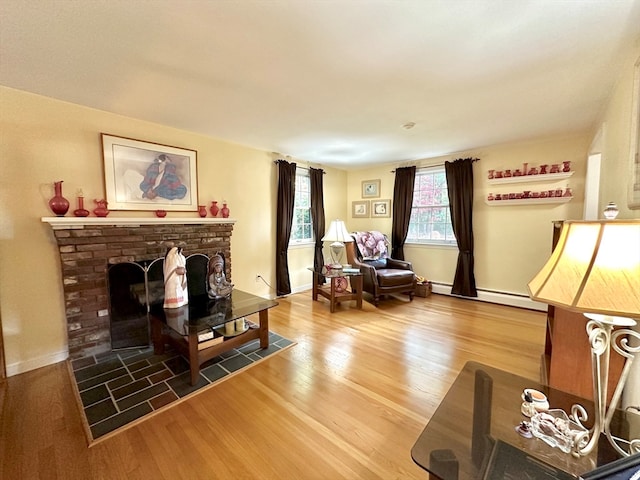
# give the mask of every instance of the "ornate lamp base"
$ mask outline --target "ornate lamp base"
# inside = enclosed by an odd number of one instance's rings
[[[640,350],[640,333],[628,328],[636,325],[636,321],[630,318],[609,316],[596,314],[584,314],[589,319],[586,328],[591,348],[595,416],[593,428],[580,437],[576,439],[572,453],[576,456],[586,455],[591,452],[597,443],[601,432],[605,435],[611,444],[618,453],[625,456],[640,452],[640,438],[628,440],[618,438],[613,436],[610,431],[610,424],[621,397],[627,378],[636,355]],[[619,354],[626,358],[622,372],[613,395],[608,410],[606,406],[609,365],[611,346]],[[577,404],[572,406],[571,417],[577,423],[582,426],[588,417],[586,410],[582,405]],[[635,338],[638,346],[629,346],[629,338]],[[614,327],[627,327],[613,331]]]

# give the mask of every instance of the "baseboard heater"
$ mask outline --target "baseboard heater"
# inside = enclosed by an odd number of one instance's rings
[[[547,311],[547,304],[542,303],[531,300],[528,296],[521,294],[484,289],[477,289],[478,297],[460,297],[451,293],[452,284],[432,282],[432,293],[448,295],[471,300],[475,300],[534,310],[541,311]]]

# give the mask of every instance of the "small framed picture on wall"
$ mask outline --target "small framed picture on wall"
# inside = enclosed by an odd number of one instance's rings
[[[362,181],[362,198],[376,198],[380,197],[380,179],[370,180]]]
[[[370,203],[369,199],[362,201],[352,201],[352,218],[368,218],[370,215],[369,211]]]
[[[391,200],[388,199],[384,200],[377,200],[371,201],[371,217],[390,217],[391,215],[390,204],[391,206]]]

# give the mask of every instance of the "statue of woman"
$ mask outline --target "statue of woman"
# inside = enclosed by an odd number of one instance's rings
[[[208,296],[213,299],[230,296],[234,285],[227,281],[224,269],[225,265],[224,259],[222,255],[218,253],[214,254],[209,261],[208,292]]]
[[[165,289],[164,308],[178,308],[188,304],[187,275],[186,277],[186,260],[182,252],[182,248],[173,246],[168,250],[164,260],[164,264],[163,268]]]

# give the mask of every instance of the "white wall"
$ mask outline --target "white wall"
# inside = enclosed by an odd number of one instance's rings
[[[634,71],[634,67],[640,58],[640,47],[628,59],[612,93],[608,105],[599,124],[605,135],[600,143],[602,151],[602,161],[600,187],[600,212],[602,212],[607,203],[612,201],[616,203],[620,211],[618,219],[640,219],[640,209],[630,209],[627,203],[627,196],[629,164],[633,161],[630,157],[632,132],[632,110]],[[640,405],[640,359],[637,359],[634,363],[624,395],[623,405]],[[635,327],[636,331],[640,333],[640,325]],[[635,432],[636,437],[640,436],[640,432]]]

